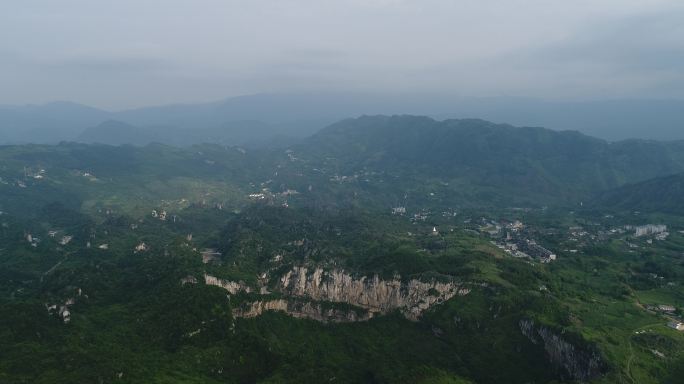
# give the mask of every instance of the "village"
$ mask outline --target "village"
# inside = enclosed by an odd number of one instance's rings
[[[557,259],[557,254],[537,243],[525,229],[525,225],[520,220],[516,220],[512,222],[507,222],[502,225],[494,222],[490,222],[479,227],[481,232],[493,238],[492,243],[513,257],[534,260],[544,263],[549,263]]]

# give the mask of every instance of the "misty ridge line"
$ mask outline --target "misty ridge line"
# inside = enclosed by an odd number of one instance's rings
[[[0,106],[0,144],[29,143],[52,144],[64,141],[97,142],[114,145],[159,142],[174,145],[185,145],[204,142],[215,142],[228,145],[270,145],[277,141],[287,144],[310,135],[327,126],[343,119],[365,115],[423,115],[439,120],[455,118],[475,118],[518,126],[537,126],[559,131],[572,130],[609,141],[630,139],[665,140],[684,140],[684,100],[607,100],[574,102],[552,101],[523,98],[463,98],[440,95],[389,95],[346,93],[328,94],[262,94],[234,97],[210,103],[164,105],[112,112],[70,102],[55,102],[42,105],[12,106]]]

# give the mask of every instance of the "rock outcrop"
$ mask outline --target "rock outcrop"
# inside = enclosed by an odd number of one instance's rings
[[[551,328],[541,325],[536,325],[533,320],[520,320],[519,325],[522,333],[535,344],[540,344],[543,346],[549,361],[562,371],[566,375],[570,378],[582,382],[587,382],[601,375],[604,369],[604,364],[599,352],[590,347],[575,345],[565,339]]]
[[[285,298],[258,300],[237,308],[233,312],[234,317],[255,317],[269,310],[285,312],[294,317],[312,319],[325,322],[347,322],[368,320],[378,314],[385,314],[398,309],[407,319],[417,321],[426,310],[455,296],[468,294],[470,289],[462,287],[455,282],[425,281],[414,279],[404,282],[398,277],[390,280],[381,279],[378,275],[355,277],[340,269],[325,271],[320,268],[294,267],[283,275],[275,284],[276,291]],[[257,292],[242,282],[237,282],[221,279],[205,274],[205,284],[217,286],[227,290],[231,294]],[[264,295],[270,293],[265,289],[269,279],[264,275],[260,279],[261,288],[257,293]],[[326,303],[344,304],[339,307],[322,305]],[[345,304],[352,308],[343,308]]]
[[[226,280],[220,279],[216,277],[205,274],[204,276],[206,285],[211,285],[220,287],[226,290],[231,294],[236,294],[242,291],[248,293],[252,292],[252,288],[242,282],[237,282]]]
[[[372,313],[385,313],[398,309],[409,319],[417,320],[425,310],[436,304],[443,302],[458,294],[463,295],[469,293],[469,289],[461,287],[453,282],[442,282],[434,281],[426,282],[414,279],[404,283],[398,278],[390,280],[383,280],[377,274],[370,277],[363,276],[356,278],[342,270],[334,270],[327,272],[320,268],[310,270],[305,267],[295,267],[282,276],[279,282],[279,290],[289,296],[307,298],[317,301],[324,301],[344,303],[356,306],[367,310]]]
[[[310,319],[326,323],[331,322],[354,322],[370,320],[373,316],[373,313],[366,311],[330,308],[327,308],[321,303],[288,299],[276,299],[274,300],[256,301],[248,304],[244,307],[236,308],[233,311],[233,316],[237,318],[251,318],[259,316],[266,311],[279,311],[284,312],[293,317],[300,318]]]

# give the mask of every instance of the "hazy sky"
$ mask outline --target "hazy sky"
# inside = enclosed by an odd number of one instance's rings
[[[69,100],[111,109],[175,102],[197,102],[250,93],[340,91],[403,92],[439,92],[468,96],[517,96],[582,99],[609,98],[684,98],[684,0],[321,0],[41,0],[0,1],[0,104],[40,103],[55,100]]]

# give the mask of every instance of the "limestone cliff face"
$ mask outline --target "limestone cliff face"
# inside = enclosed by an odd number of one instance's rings
[[[402,283],[400,279],[384,280],[376,275],[369,277],[364,276],[355,278],[342,270],[334,270],[327,272],[320,268],[316,268],[311,270],[305,267],[295,267],[284,275],[279,282],[279,290],[289,296],[309,298],[313,300],[345,303],[365,309],[372,313],[386,313],[398,308],[408,319],[417,320],[425,310],[436,304],[443,302],[458,294],[463,295],[469,293],[469,289],[463,288],[452,282],[444,283],[435,281],[425,282],[413,279],[406,283]]]
[[[414,279],[404,283],[398,278],[387,280],[381,279],[378,275],[355,277],[339,269],[328,271],[318,268],[294,267],[280,278],[275,287],[285,298],[276,300],[258,300],[234,310],[234,317],[253,317],[269,310],[286,312],[292,316],[328,322],[365,321],[377,314],[384,314],[398,309],[406,318],[416,321],[429,308],[450,299],[456,295],[467,295],[471,289],[464,288],[453,282],[423,281]],[[205,284],[218,286],[233,294],[240,292],[252,293],[252,289],[244,283],[224,280],[205,274]],[[359,310],[324,308],[320,302],[348,304]],[[258,293],[263,294],[269,293],[263,285]],[[262,283],[267,285],[268,279],[264,277]]]
[[[327,323],[330,322],[351,322],[366,321],[373,317],[373,313],[366,311],[358,312],[360,311],[329,308],[325,308],[321,303],[307,302],[282,299],[258,301],[250,303],[245,307],[241,308],[237,308],[233,310],[233,316],[237,318],[250,318],[258,316],[267,311],[279,311],[284,312],[296,318],[305,318]]]
[[[232,294],[236,294],[241,291],[247,292],[248,293],[252,292],[251,288],[242,282],[237,282],[220,279],[216,277],[205,274],[204,276],[206,285],[211,285],[220,287],[226,290]]]
[[[582,382],[587,382],[601,375],[603,372],[604,363],[600,355],[597,351],[571,344],[560,335],[550,328],[545,326],[537,325],[531,320],[521,320],[519,324],[523,334],[535,344],[541,343],[545,350],[548,358],[555,366],[559,368],[572,379]]]

